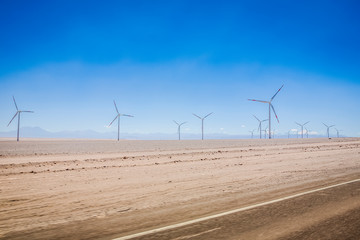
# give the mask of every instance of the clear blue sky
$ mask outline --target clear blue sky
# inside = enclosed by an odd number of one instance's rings
[[[273,102],[281,123],[273,125],[278,132],[284,133],[293,128],[298,128],[293,121],[304,122],[309,121],[309,129],[324,134],[326,130],[321,122],[334,124],[348,136],[360,136],[360,1],[138,1],[27,1],[3,0],[0,9],[0,131],[15,130],[16,124],[5,127],[15,112],[12,95],[16,97],[19,107],[26,110],[35,110],[34,114],[23,114],[22,126],[36,126],[51,131],[92,129],[100,132],[115,131],[105,127],[116,116],[112,101],[116,99],[120,112],[135,115],[133,119],[123,118],[122,131],[132,133],[176,132],[176,127],[172,120],[189,122],[183,130],[192,133],[200,133],[200,121],[191,114],[203,115],[214,112],[205,122],[207,131],[213,133],[246,134],[258,125],[252,114],[267,119],[267,106],[261,103],[249,102],[248,98],[268,100],[281,85],[285,85]]]

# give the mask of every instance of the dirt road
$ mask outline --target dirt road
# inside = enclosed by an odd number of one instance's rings
[[[360,178],[352,181],[331,186],[326,189],[318,189],[298,194],[253,205],[227,212],[209,216],[152,230],[118,238],[114,240],[139,239],[210,239],[303,239],[359,239],[360,235]]]
[[[0,238],[23,239],[109,239],[212,214],[311,189],[354,179],[360,177],[360,139],[356,138],[346,139],[265,140],[148,141],[122,141],[118,142],[104,141],[25,141],[19,143],[0,140]],[[259,226],[253,228],[249,226],[256,235],[263,229]],[[308,225],[316,227],[321,221]],[[358,198],[354,197],[350,202],[358,202]],[[346,216],[347,212],[338,216]],[[264,227],[272,226],[266,223]]]

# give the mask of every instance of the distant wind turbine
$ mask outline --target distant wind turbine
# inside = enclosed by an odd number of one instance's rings
[[[253,131],[249,131],[251,134],[251,138],[253,138],[254,132],[256,129],[251,130]]]
[[[269,104],[269,139],[271,139],[271,109],[272,109],[275,115],[278,122],[279,122],[279,120],[277,116],[274,108],[272,104],[271,105],[272,101],[278,93],[283,87],[284,86],[283,84],[280,88],[274,95],[270,100],[270,101],[257,100],[253,99],[247,99],[250,101],[255,101]]]
[[[323,123],[327,128],[327,134],[328,138],[330,138],[329,131],[330,128],[336,125],[333,125],[329,126],[324,123]]]
[[[295,123],[301,127],[301,138],[303,138],[303,129],[306,124],[310,122],[309,121],[307,122],[303,124],[302,124],[295,122]]]
[[[194,116],[198,118],[202,121],[202,141],[204,138],[204,119],[211,115],[213,112],[210,113],[202,118],[199,116],[193,113]]]
[[[262,120],[258,119],[254,114],[253,116],[258,120],[259,124],[258,131],[260,131],[260,140],[262,137],[262,122],[268,121],[268,119],[264,120]],[[266,136],[265,137],[266,139]]]
[[[264,131],[265,133],[265,140],[267,137],[268,129],[267,131],[268,127],[266,127]]]
[[[186,123],[187,122],[184,122],[180,124],[178,123],[174,120],[174,123],[178,125],[178,140],[180,140],[180,129],[182,125]]]
[[[343,130],[338,130],[336,127],[335,129],[337,132],[337,138],[339,138],[339,132]]]
[[[124,114],[120,114],[116,105],[115,101],[114,100],[114,104],[117,114],[113,121],[109,124],[109,128],[115,120],[118,119],[118,135],[117,139],[119,142],[120,134],[120,117],[123,116],[129,117],[133,117],[135,116]]]
[[[288,138],[290,138],[290,134],[291,130],[289,130],[288,133]]]
[[[309,136],[309,134],[310,130],[309,130],[305,127],[307,139]]]
[[[17,111],[7,126],[9,126],[16,116],[18,116],[18,120],[17,135],[17,141],[19,141],[19,137],[20,121],[20,117],[21,113],[25,112],[30,113],[35,113],[32,111],[19,110],[14,97],[13,95],[13,100]]]

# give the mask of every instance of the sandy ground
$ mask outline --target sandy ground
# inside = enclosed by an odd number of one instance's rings
[[[25,140],[19,143],[4,139],[0,141],[0,238],[24,239],[30,236],[47,239],[61,238],[106,239],[127,234],[154,227],[226,210],[252,203],[320,186],[360,177],[360,138],[340,138],[338,139],[309,139],[233,140],[177,141],[117,141],[101,140]]]

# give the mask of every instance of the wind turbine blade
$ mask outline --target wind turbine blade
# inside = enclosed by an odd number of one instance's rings
[[[11,120],[7,126],[9,126],[13,120],[17,115],[19,112],[16,112],[16,113]]]
[[[295,123],[300,126],[302,125],[296,122]]]
[[[263,120],[260,122],[264,122],[269,120],[267,119]]]
[[[15,99],[13,95],[13,100],[17,110],[18,112],[18,107],[15,100]]]
[[[210,113],[204,117],[204,119],[211,115],[213,112]]]
[[[175,124],[179,125],[179,123],[178,123],[174,120],[173,120]]]
[[[260,124],[259,122],[258,131],[260,131],[260,126],[261,122]]]
[[[203,119],[201,117],[193,113],[193,115],[199,118],[199,119]]]
[[[114,101],[114,105],[118,114],[119,114],[119,112],[117,106],[115,102],[115,99]]]
[[[270,103],[268,101],[258,100],[252,99],[248,99],[249,101],[253,101],[265,103]]]
[[[260,121],[254,114],[253,116],[260,122]]]
[[[322,124],[325,125],[328,129],[329,126],[324,123]]]
[[[121,114],[121,116],[131,117],[135,117],[134,116],[125,114]]]
[[[307,122],[302,125],[305,125],[309,123],[310,121]]]
[[[109,125],[109,126],[113,125],[111,124],[121,115],[117,115],[114,119]]]
[[[34,113],[34,111],[20,111],[23,112]]]
[[[278,122],[279,124],[279,120],[274,108],[272,104],[270,104],[271,107],[275,115]],[[280,87],[280,89],[281,89],[281,88]]]
[[[278,93],[283,87],[284,86],[283,84],[280,88],[271,99],[270,102],[273,100]]]
[[[184,122],[179,125],[182,126],[182,125],[187,123],[188,122]]]
[[[330,128],[335,126],[336,125],[332,125],[330,126],[328,127]]]

